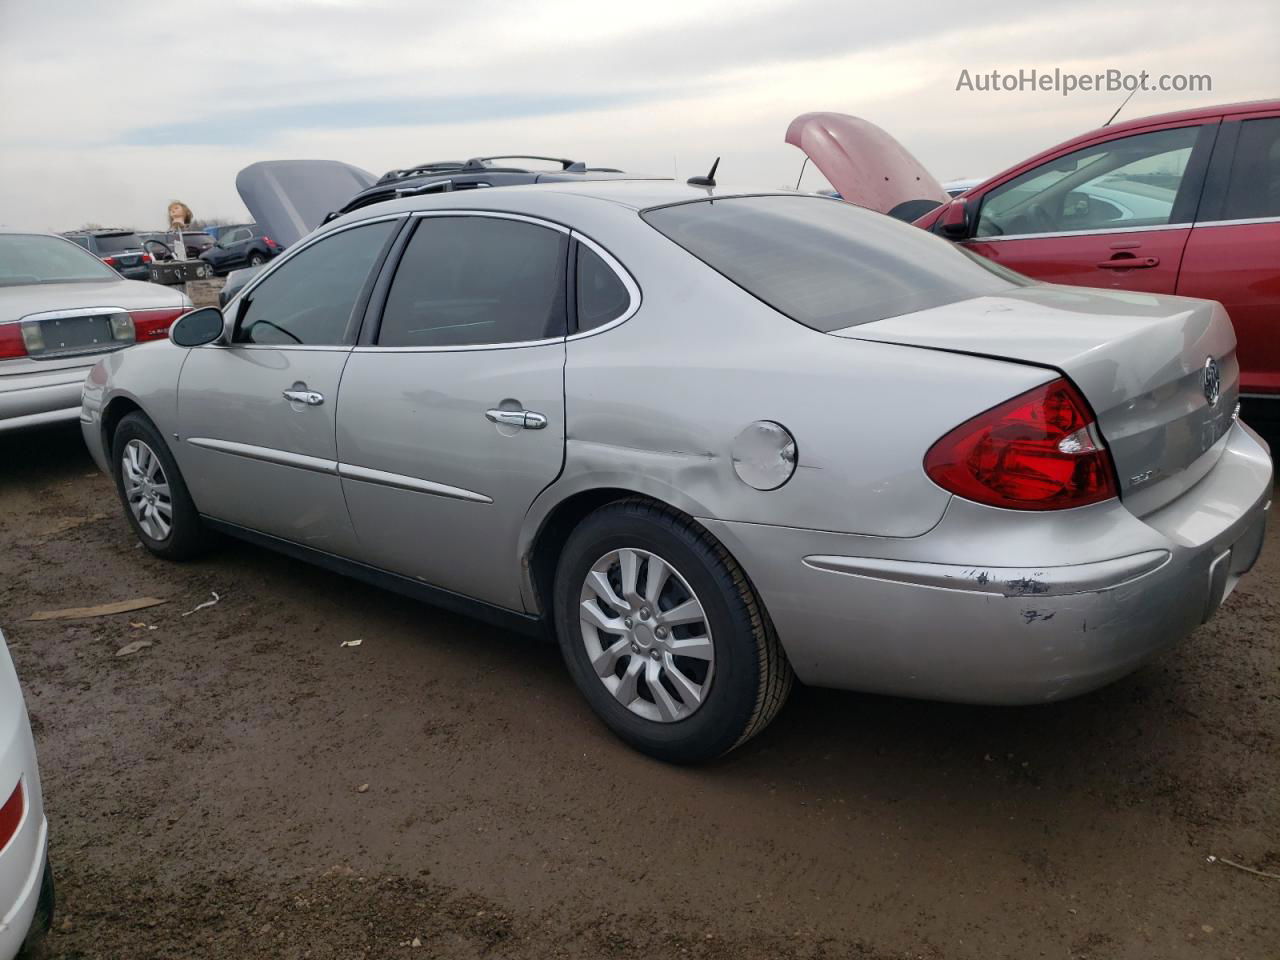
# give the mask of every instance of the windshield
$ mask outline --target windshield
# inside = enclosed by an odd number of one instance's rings
[[[62,239],[44,235],[0,234],[0,286],[64,282],[108,281],[120,279],[119,275],[100,261],[74,244]]]
[[[836,200],[809,196],[778,195],[705,200],[652,209],[641,214],[649,224],[751,294],[783,314],[813,329],[828,332],[981,296],[997,295],[1032,282],[1010,271],[998,269],[983,258],[968,256],[949,242],[893,218]]]

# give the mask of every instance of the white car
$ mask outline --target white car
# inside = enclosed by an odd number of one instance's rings
[[[0,632],[0,960],[11,960],[46,932],[52,920],[54,901],[53,879],[47,856],[47,820],[43,812],[42,795],[33,740],[18,680],[3,637]]]

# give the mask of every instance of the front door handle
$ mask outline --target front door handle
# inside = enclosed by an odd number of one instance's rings
[[[287,400],[291,402],[301,403],[312,406],[317,406],[323,404],[324,400],[323,395],[318,392],[306,389],[295,389],[287,389],[282,392],[282,396]]]
[[[491,423],[514,426],[524,429],[531,429],[536,430],[545,428],[548,422],[546,416],[537,412],[525,410],[504,410],[495,408],[486,411],[485,416]]]
[[[1142,257],[1118,257],[1096,263],[1097,267],[1103,269],[1119,269],[1152,268],[1159,265],[1159,258],[1154,256]]]

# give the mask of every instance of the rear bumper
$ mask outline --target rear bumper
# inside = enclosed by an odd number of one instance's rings
[[[10,960],[24,947],[30,947],[47,932],[53,916],[53,888],[47,851],[48,843],[48,821],[40,814],[37,824],[33,822],[32,828],[36,833],[36,857],[25,862],[18,862],[16,850],[12,857],[8,851],[0,860],[0,871],[10,872],[23,871],[23,881],[17,898],[13,903],[0,904],[0,960]],[[12,846],[21,846],[15,842]]]
[[[45,424],[75,420],[79,415],[83,382],[98,357],[92,357],[85,365],[45,371],[37,370],[0,377],[0,432]]]
[[[703,521],[740,561],[758,589],[799,678],[810,684],[935,699],[1000,704],[1048,702],[1086,692],[1127,674],[1157,652],[1181,640],[1211,616],[1258,556],[1272,492],[1272,465],[1264,443],[1239,422],[1232,427],[1221,460],[1192,489],[1162,509],[1139,519],[1116,501],[1058,513],[1034,514],[988,508],[956,498],[935,528],[919,538],[887,539],[707,520]]]

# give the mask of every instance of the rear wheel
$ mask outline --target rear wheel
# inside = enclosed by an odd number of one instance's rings
[[[708,760],[727,752],[764,729],[780,709],[792,685],[792,673],[770,621],[745,574],[724,548],[696,523],[671,508],[642,498],[609,504],[587,517],[571,535],[561,555],[555,582],[556,624],[562,652],[574,681],[598,715],[622,739],[643,752],[668,761],[690,763]]]
[[[257,267],[262,265],[266,261],[262,254],[256,252],[251,254],[248,260],[249,267]]]
[[[176,463],[158,430],[144,414],[134,411],[123,418],[115,431],[112,443],[113,466],[119,495],[127,518],[143,545],[155,555],[180,561],[197,555],[207,547],[211,535],[200,519]]]

